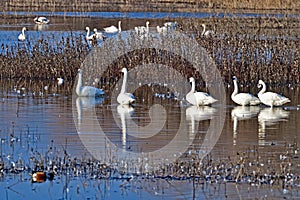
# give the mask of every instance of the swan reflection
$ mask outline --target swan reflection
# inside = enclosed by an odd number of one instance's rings
[[[118,105],[117,110],[118,114],[120,115],[122,130],[122,144],[123,148],[126,148],[127,132],[126,123],[126,119],[131,117],[134,111],[134,108],[132,106],[128,105]]]
[[[191,125],[190,130],[191,136],[194,136],[196,128],[197,129],[199,128],[194,126],[199,125],[194,122],[196,122],[212,119],[217,110],[215,108],[207,106],[200,106],[202,107],[194,106],[190,106],[190,107],[186,109],[186,119],[192,122],[189,124]]]
[[[271,126],[276,124],[282,121],[287,121],[287,120],[289,116],[289,112],[282,109],[283,108],[277,107],[279,108],[266,108],[261,110],[258,116],[259,130],[259,143],[260,145],[264,145],[265,143],[264,138],[265,140],[265,130],[267,126]]]
[[[233,131],[236,135],[237,132],[238,122],[240,120],[244,120],[252,118],[258,115],[260,108],[257,106],[236,106],[233,110],[232,108],[231,115],[234,123],[233,124]]]
[[[92,110],[95,106],[96,105],[102,104],[102,103],[104,100],[104,98],[86,97],[78,97],[77,96],[76,101],[77,116],[78,122],[76,122],[80,125],[82,121],[83,115],[83,111],[93,112],[92,111]]]

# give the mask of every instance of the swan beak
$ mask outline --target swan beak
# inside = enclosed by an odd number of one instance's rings
[[[260,88],[261,88],[261,84],[257,84],[257,87]]]

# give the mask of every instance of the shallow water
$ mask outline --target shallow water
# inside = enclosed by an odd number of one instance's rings
[[[133,164],[127,173],[139,174],[147,173],[147,170],[155,169],[155,162],[171,162],[172,156],[166,161],[166,156],[184,153],[184,149],[200,152],[206,150],[202,145],[208,135],[207,131],[221,106],[217,104],[212,107],[205,107],[200,109],[172,100],[163,100],[155,97],[154,102],[161,104],[165,109],[165,116],[149,112],[150,105],[144,104],[136,104],[134,108],[122,107],[115,105],[109,105],[106,101],[66,96],[46,96],[42,97],[20,96],[12,91],[1,98],[0,113],[1,159],[6,163],[16,163],[21,158],[30,167],[31,148],[43,154],[53,147],[60,152],[67,151],[69,155],[77,157],[91,157],[91,154],[107,162],[120,164],[127,159]],[[248,198],[255,194],[256,198],[279,197],[293,197],[299,195],[297,188],[281,188],[264,185],[260,186],[244,184],[225,183],[204,183],[198,180],[146,179],[141,176],[133,176],[129,182],[127,178],[116,177],[111,180],[89,178],[85,179],[79,176],[67,175],[55,176],[54,180],[41,183],[31,183],[29,172],[19,174],[4,174],[0,186],[1,193],[7,198],[21,199],[33,196],[35,200],[47,194],[50,198],[80,199],[82,196],[93,199],[100,195],[104,199],[127,198],[135,199],[142,198],[152,198],[159,199],[176,197],[180,199],[193,198],[218,198],[235,197]],[[234,158],[238,152],[245,152],[256,148],[260,155],[261,162],[274,167],[283,161],[279,158],[286,153],[286,146],[300,142],[298,121],[300,117],[299,94],[296,90],[289,90],[284,94],[291,98],[293,102],[283,107],[271,109],[263,106],[243,107],[234,105],[231,101],[227,101],[225,108],[225,121],[223,129],[210,153],[215,159],[221,159],[229,157]],[[167,155],[152,160],[146,168],[141,169],[135,168],[141,164],[139,159],[145,160],[140,153],[154,151],[163,148]],[[292,159],[294,173],[299,173],[299,157]],[[152,132],[142,131],[146,126],[151,125],[150,115],[152,115],[152,125],[159,130],[151,128]],[[183,134],[177,138],[179,124],[185,125]],[[105,142],[100,135],[99,128],[93,122],[99,123],[105,135]],[[177,146],[167,146],[175,139],[186,140],[177,144]],[[107,145],[105,149],[100,146],[103,142]],[[156,112],[163,110],[162,106],[157,108]],[[135,158],[133,152],[137,153],[140,158]],[[140,126],[136,131],[135,126]],[[165,119],[166,123],[160,123]],[[181,149],[185,144],[189,145]]]

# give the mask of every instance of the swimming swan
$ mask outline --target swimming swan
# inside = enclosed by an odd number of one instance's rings
[[[259,80],[258,85],[259,88],[263,87],[262,88],[258,94],[258,96],[261,102],[266,105],[271,107],[276,106],[280,106],[291,101],[287,98],[279,94],[272,92],[266,92],[266,84],[261,80]]]
[[[126,93],[127,76],[127,72],[128,73],[126,68],[122,68],[121,72],[125,73],[124,74],[124,75],[121,91],[117,98],[117,102],[122,105],[128,105],[134,102],[135,100],[135,99],[134,95],[130,93]]]
[[[202,106],[209,105],[216,102],[217,100],[213,98],[213,97],[208,94],[204,92],[195,92],[195,79],[193,77],[189,77],[191,78],[189,79],[192,84],[192,87],[190,91],[186,96],[186,100],[190,103],[197,106]]]
[[[249,93],[238,93],[238,88],[237,79],[235,75],[233,78],[234,88],[234,90],[231,96],[232,102],[233,100],[236,104],[244,106],[249,105],[256,105],[260,104],[260,102],[259,98],[258,98],[253,95]]]
[[[78,80],[76,88],[76,94],[81,97],[95,97],[100,96],[104,94],[104,91],[101,89],[96,88],[91,86],[82,86],[82,71],[80,68],[78,71]]]
[[[50,20],[45,17],[35,17],[34,20],[35,23],[39,25],[46,24],[48,24]]]
[[[19,34],[18,39],[20,41],[24,41],[26,39],[25,32],[27,30],[26,27],[24,27],[22,28],[22,32],[23,33]]]
[[[119,32],[120,34],[121,30],[121,21],[119,21],[118,24],[118,28],[112,25],[112,26],[104,28],[104,31],[107,33],[115,33]]]

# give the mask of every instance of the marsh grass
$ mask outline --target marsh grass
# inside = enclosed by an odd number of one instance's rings
[[[272,17],[242,18],[233,16],[231,17],[187,20],[182,18],[179,22],[182,33],[194,38],[207,52],[217,66],[225,83],[231,84],[232,76],[237,76],[241,85],[252,86],[256,85],[258,80],[262,79],[272,86],[282,86],[291,85],[296,86],[300,84],[300,35],[299,18],[278,18]],[[2,80],[14,80],[18,82],[30,81],[41,82],[55,82],[58,77],[64,78],[69,85],[73,85],[78,69],[92,49],[90,44],[86,42],[83,35],[77,36],[72,35],[61,39],[54,46],[50,45],[49,38],[42,37],[35,42],[16,43],[16,48],[2,45],[2,53],[0,57],[0,72]],[[98,86],[109,92],[122,77],[120,70],[123,66],[131,69],[142,64],[155,63],[172,67],[187,78],[194,76],[199,87],[207,87],[203,77],[209,77],[213,76],[209,70],[197,72],[194,66],[184,58],[169,52],[150,48],[142,48],[122,55],[111,63],[105,72],[93,71],[94,77],[90,80],[86,80],[87,84],[92,84],[95,78],[99,79]],[[107,57],[113,52],[126,49],[126,41],[119,39],[101,49]],[[203,22],[208,28],[214,30],[215,35],[208,37],[201,36]],[[178,78],[167,74],[162,84]],[[148,38],[141,41],[135,41],[137,45],[141,42],[151,43],[156,38]],[[155,71],[145,71],[143,76],[148,75],[153,77]],[[167,43],[168,37],[165,37],[163,42]],[[183,41],[178,41],[178,46]],[[100,67],[102,62],[100,58]]]

